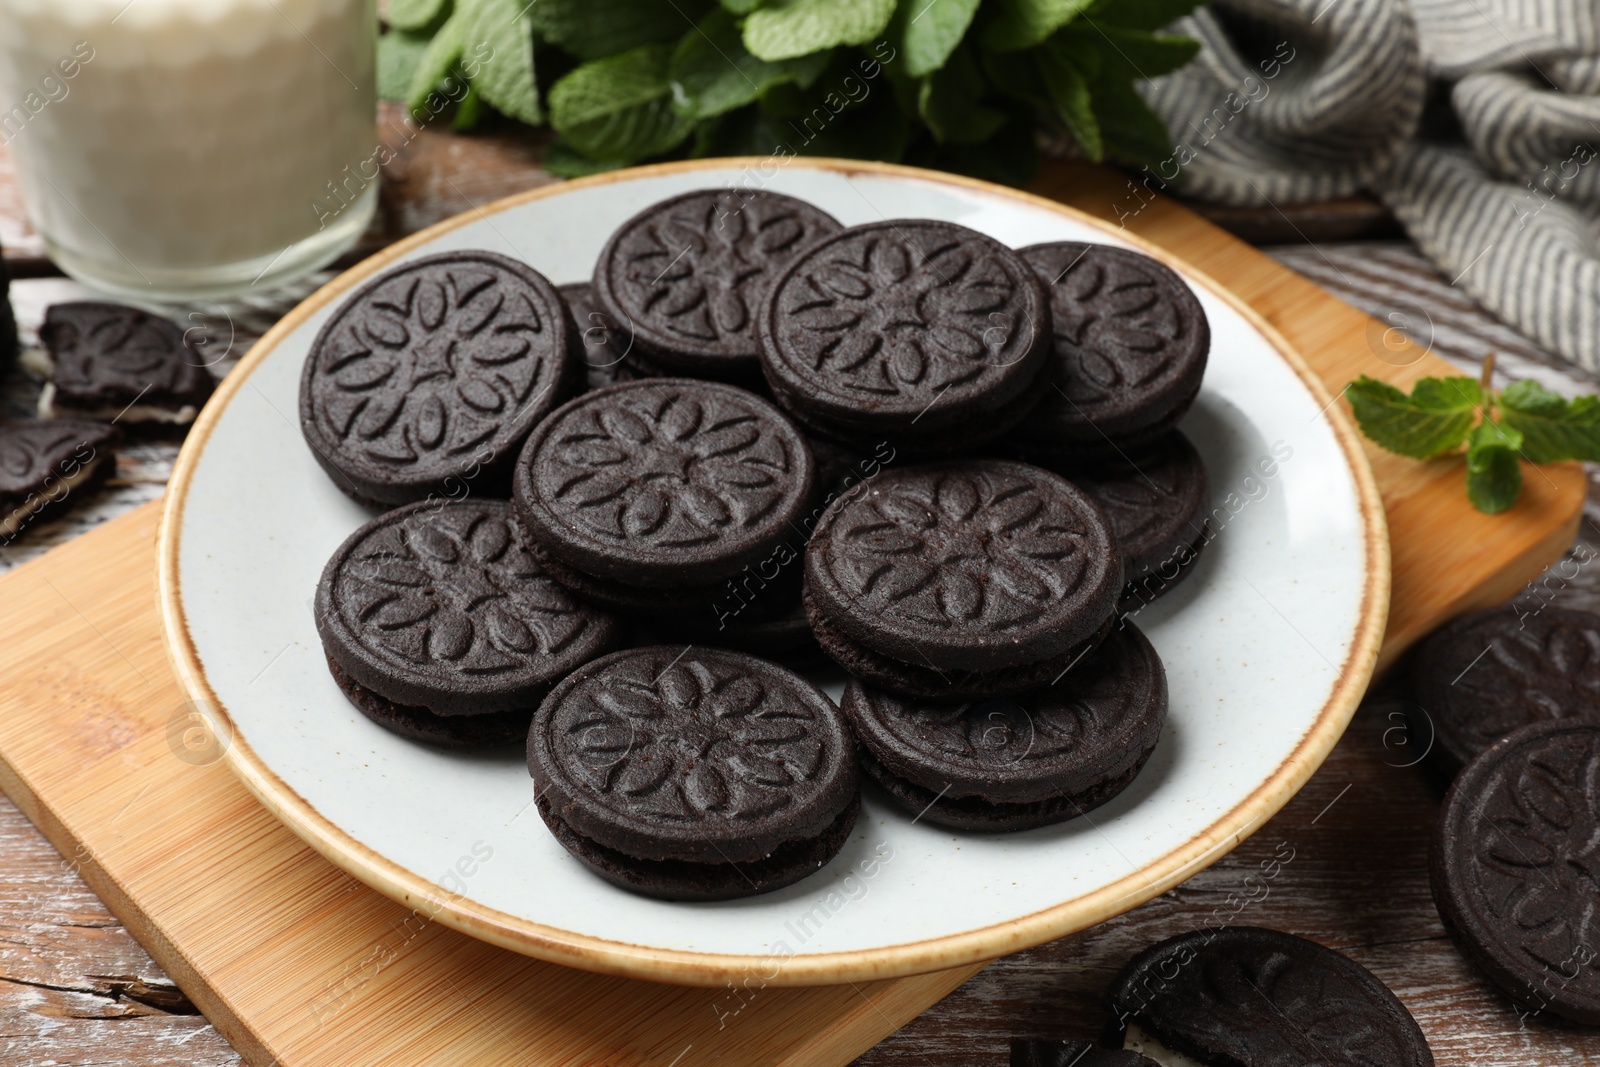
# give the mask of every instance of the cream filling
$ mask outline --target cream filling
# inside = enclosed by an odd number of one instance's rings
[[[110,407],[82,408],[55,404],[56,389],[52,382],[42,388],[37,407],[37,416],[44,419],[75,418],[106,422],[157,423],[185,425],[193,422],[199,411],[194,405],[185,405],[174,410],[151,405],[132,404],[124,408]]]
[[[19,359],[20,366],[29,373],[36,377],[47,380],[53,376],[53,361],[46,350],[38,347],[27,347],[22,350]]]
[[[78,486],[88,479],[107,458],[103,456],[97,456],[72,474],[58,477],[46,490],[30,493],[21,506],[14,509],[0,521],[0,537],[8,540],[16,535],[36,514],[51,504],[66,498]]]
[[[1123,1037],[1123,1049],[1139,1053],[1162,1067],[1205,1067],[1200,1062],[1170,1049],[1153,1036],[1144,1031],[1135,1024],[1129,1023]]]

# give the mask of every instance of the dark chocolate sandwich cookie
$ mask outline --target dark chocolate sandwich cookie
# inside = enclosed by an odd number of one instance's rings
[[[1119,611],[1133,611],[1173,588],[1187,575],[1208,537],[1204,511],[1207,495],[1206,469],[1197,451],[1181,432],[1173,431],[1137,453],[1110,456],[1098,462],[1057,466],[1057,471],[1090,493],[1106,512],[1115,531],[1123,559],[1126,580]]]
[[[1431,1067],[1435,1063],[1421,1029],[1401,1002],[1371,972],[1340,953],[1287,933],[1255,927],[1201,928],[1158,943],[1134,957],[1112,983],[1106,995],[1112,1033],[1121,1031],[1123,1047],[1162,1063],[1175,1063],[1174,1052],[1206,1067],[1270,1067],[1315,1064],[1336,1067]]]
[[[362,526],[341,545],[326,565],[316,595],[316,624],[336,680],[363,713],[396,733],[449,746],[522,741],[534,709],[560,678],[613,646],[617,624],[608,616],[580,604],[540,570],[506,501],[481,500],[438,504],[424,500],[392,511]]]
[[[663,613],[714,600],[728,578],[766,561],[780,544],[796,536],[793,524],[810,505],[814,464],[801,434],[773,405],[746,391],[718,383],[662,377],[619,384],[584,394],[553,413],[530,436],[516,469],[514,492],[519,514],[558,578],[596,601],[627,610]]]
[[[595,299],[619,321],[631,323],[640,356],[664,372],[714,378],[747,384],[760,380],[756,334],[757,304],[772,276],[789,263],[802,248],[841,228],[835,219],[807,203],[772,192],[708,188],[684,194],[648,207],[620,226],[600,254],[593,277]]]
[[[1595,944],[1597,901],[1597,843],[1600,839],[1600,722],[1573,719],[1541,722],[1522,727],[1483,751],[1457,776],[1446,798],[1429,857],[1433,896],[1442,921],[1459,949],[1508,995],[1535,1015],[1546,1012],[1580,1024],[1600,1025],[1600,947]]]
[[[1013,1038],[1011,1045],[1010,1067],[1160,1067],[1155,1062],[1135,1052],[1124,1050],[1111,1050],[1097,1047],[1090,1043],[1079,1041],[1058,1041]]]
[[[852,738],[840,712],[822,691],[786,669],[741,653],[684,646],[657,646],[614,653],[574,671],[539,707],[528,736],[527,755],[542,818],[564,847],[603,878],[636,893],[674,900],[711,900],[751,895],[788,885],[819,869],[839,851],[853,827],[859,805]]]
[[[1016,699],[992,698],[949,703],[899,698],[853,681],[846,688],[841,705],[861,746],[861,769],[902,806],[932,823],[978,831],[1022,830],[1067,821],[1111,800],[1134,780],[1159,740],[1168,709],[1165,671],[1154,648],[1133,624],[1125,622],[1054,685]]]
[[[1109,631],[1123,584],[1122,565],[1109,519],[1087,493],[1049,471],[1010,461],[976,460],[887,469],[828,506],[805,550],[806,610],[821,648],[852,674],[890,692],[932,698],[1008,696],[1047,686]]]
[[[315,338],[304,366],[299,399],[302,431],[319,462],[343,491],[364,503],[383,507],[429,497],[506,496],[515,455],[532,427],[563,399],[578,377],[568,354],[568,327],[559,294],[544,277],[521,262],[488,251],[458,251],[415,259],[389,270],[344,300]]]
[[[1432,634],[1417,652],[1410,674],[1412,697],[1431,723],[1431,730],[1418,725],[1418,736],[1436,738],[1429,755],[1450,776],[1494,742],[1523,725],[1553,719],[1600,716],[1600,615],[1554,607],[1527,614],[1509,606],[1464,616]]]
[[[1054,386],[1010,438],[1022,454],[1040,459],[1139,447],[1174,428],[1199,392],[1211,341],[1208,321],[1196,295],[1176,273],[1150,257],[1105,245],[1060,242],[1023,248],[1020,253],[1048,284],[1054,335],[1052,363]]]
[[[923,220],[895,220],[851,228],[810,247],[779,273],[763,299],[761,314],[762,369],[777,400],[803,422],[823,434],[869,447],[886,439],[899,448],[948,454],[995,439],[1009,429],[1038,401],[1050,360],[1050,305],[1045,285],[1019,255],[990,237],[955,224]]]
[[[567,313],[570,351],[573,360],[583,372],[585,389],[595,389],[645,376],[646,372],[628,359],[634,346],[633,333],[630,327],[603,309],[594,298],[591,285],[584,282],[562,285],[558,289]]]
[[[118,427],[94,421],[39,420],[0,424],[0,546],[10,542],[29,525],[60,512],[89,495],[115,471],[116,462],[115,448],[123,436]]]
[[[184,331],[171,320],[120,304],[85,301],[50,305],[38,334],[44,351],[30,353],[30,368],[47,380],[38,402],[39,417],[113,420],[123,425],[188,425],[213,392],[214,383],[202,360],[187,344]]]

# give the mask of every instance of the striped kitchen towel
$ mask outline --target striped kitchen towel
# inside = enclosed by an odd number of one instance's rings
[[[1234,205],[1281,205],[1372,192],[1384,201],[1442,273],[1498,316],[1552,351],[1591,369],[1600,369],[1600,4],[1595,0],[1218,0],[1172,28],[1202,40],[1202,52],[1189,67],[1146,84],[1146,96],[1173,133],[1174,153],[1148,169],[1159,180],[1197,198]]]

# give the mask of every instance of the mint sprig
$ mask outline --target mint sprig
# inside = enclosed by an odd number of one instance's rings
[[[1090,157],[1159,165],[1173,150],[1167,131],[1136,90],[1142,80],[1170,72],[1193,58],[1198,42],[1159,31],[1198,6],[1198,0],[719,0],[543,0],[531,5],[505,0],[390,0],[388,28],[379,45],[380,93],[432,118],[454,101],[456,128],[469,128],[492,110],[530,125],[547,125],[558,134],[544,165],[557,174],[577,175],[653,160],[724,155],[839,155],[916,163],[1022,185],[1037,167],[1036,133],[1043,127],[1066,134]]]
[[[1600,398],[1585,395],[1569,400],[1532,381],[1519,381],[1498,392],[1489,386],[1495,359],[1491,353],[1478,380],[1467,377],[1425,378],[1416,382],[1409,395],[1387,383],[1364,376],[1349,384],[1345,392],[1362,433],[1385,449],[1413,458],[1426,459],[1464,451],[1466,459],[1466,489],[1469,500],[1481,511],[1495,515],[1513,506],[1523,484],[1519,458],[1535,464],[1572,460],[1600,461]]]

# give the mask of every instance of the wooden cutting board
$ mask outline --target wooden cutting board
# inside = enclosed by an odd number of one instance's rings
[[[166,664],[154,594],[155,507],[150,504],[0,578],[0,784],[248,1061],[255,1065],[390,1064],[589,1064],[687,1067],[697,1064],[844,1064],[962,983],[976,968],[853,986],[806,989],[763,988],[759,973],[725,989],[669,987],[569,970],[489,947],[434,922],[348,878],[270,817],[211,753],[193,754],[183,740],[193,721]],[[1576,529],[1584,493],[1583,473],[1575,464],[1526,470],[1523,500],[1504,516],[1480,516],[1465,501],[1459,464],[1416,462],[1374,452],[1373,463],[1387,509],[1393,548],[1393,598],[1384,663],[1443,618],[1506,598],[1562,552]],[[1366,317],[1169,201],[1143,202],[1110,171],[1068,166],[1049,171],[1038,190],[1105,218],[1127,217],[1128,228],[1184,257],[1240,294],[1295,345],[1335,392],[1360,372],[1403,382],[1449,369],[1426,353],[1406,367],[1403,341],[1378,358]]]

